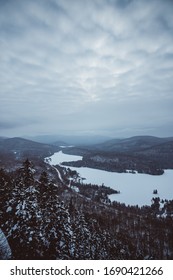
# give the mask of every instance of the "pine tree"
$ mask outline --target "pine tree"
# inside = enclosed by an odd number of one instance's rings
[[[23,164],[22,168],[17,171],[17,175],[13,183],[13,191],[11,192],[11,196],[9,200],[9,205],[10,209],[8,212],[9,217],[8,218],[8,223],[7,228],[9,236],[13,249],[13,255],[20,259],[26,259],[31,258],[30,254],[31,250],[31,244],[33,241],[33,235],[37,232],[38,228],[38,212],[39,212],[37,199],[38,193],[35,182],[33,174],[33,169],[31,164],[27,159]]]

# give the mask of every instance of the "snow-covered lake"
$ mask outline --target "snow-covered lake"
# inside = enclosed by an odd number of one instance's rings
[[[52,165],[61,164],[63,162],[75,161],[80,160],[83,158],[80,156],[71,155],[65,154],[61,151],[54,153],[51,157],[47,158],[50,159],[50,164]]]
[[[123,173],[110,172],[101,170],[83,167],[78,168],[74,167],[70,167],[70,169],[75,170],[79,173],[82,178],[86,178],[85,183],[89,183],[96,184],[100,185],[104,183],[104,185],[120,191],[120,194],[114,194],[110,196],[111,201],[115,200],[119,202],[124,203],[127,205],[140,205],[138,206],[147,205],[151,205],[151,200],[153,196],[154,198],[153,191],[155,189],[159,190],[157,195],[162,199],[173,199],[173,170],[165,170],[164,175],[155,175]],[[51,156],[50,159],[51,159],[50,164],[53,165],[60,164],[64,161],[74,161],[82,159],[82,156],[77,156],[64,154],[60,151]]]

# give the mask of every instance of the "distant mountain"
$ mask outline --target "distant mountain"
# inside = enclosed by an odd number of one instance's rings
[[[161,144],[167,143],[171,141],[173,141],[173,137],[164,138],[160,138],[151,136],[136,136],[132,137],[124,139],[115,139],[108,141],[105,142],[94,147],[98,150],[101,150],[109,152],[137,152],[139,151],[148,149]]]
[[[58,143],[59,146],[59,142],[61,143],[65,143],[65,145],[91,145],[98,144],[111,139],[111,138],[106,136],[92,135],[82,135],[84,136],[78,135],[40,135],[42,136],[38,136],[30,137],[26,136],[27,139],[41,143],[45,143],[50,144]]]
[[[0,141],[4,141],[3,140],[8,138],[9,137],[4,137],[0,136]]]
[[[47,146],[49,145],[36,142],[22,138],[18,137],[16,137],[12,138],[2,139],[0,146],[0,149],[5,149],[13,151],[14,150],[18,150],[35,149],[44,147],[49,147]]]
[[[0,142],[0,153],[11,153],[15,154],[16,157],[33,157],[31,156],[41,157],[39,158],[50,155],[56,151],[58,150],[56,146],[40,143],[25,139],[17,137],[15,137],[13,138],[2,139]]]
[[[57,141],[61,141],[61,139],[56,135],[40,135],[36,136],[24,136],[23,138],[36,142],[47,144],[51,144]]]
[[[83,157],[79,162],[66,163],[66,165],[79,167],[83,166],[84,167],[96,168],[116,172],[124,172],[127,170],[135,170],[141,173],[145,173],[149,174],[158,175],[163,174],[164,169],[173,169],[173,137],[165,138],[161,138],[150,136],[136,136],[131,138],[121,139],[116,139],[109,141],[96,145],[87,146],[83,146],[65,149],[64,153],[79,155]]]
[[[59,147],[64,146],[64,147],[69,145],[65,142],[61,141],[56,141],[52,143],[54,145]]]
[[[171,141],[165,142],[148,148],[140,151],[137,153],[143,155],[141,154],[152,156],[152,155],[155,156],[167,155],[172,156],[172,160],[173,158],[173,140]]]

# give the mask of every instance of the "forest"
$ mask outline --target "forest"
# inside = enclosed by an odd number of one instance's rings
[[[113,191],[105,186],[90,185],[75,181],[76,174],[68,169],[63,168],[60,170],[66,181],[60,181],[52,166],[44,163],[42,169],[35,166],[30,160],[26,159],[16,170],[10,171],[0,169],[0,227],[3,233],[6,237],[11,250],[11,258],[24,260],[27,259],[94,259],[92,260],[102,259],[173,259],[173,201],[160,201],[159,197],[153,198],[152,205],[140,207],[136,206],[129,206],[115,202],[111,202],[107,196]]]

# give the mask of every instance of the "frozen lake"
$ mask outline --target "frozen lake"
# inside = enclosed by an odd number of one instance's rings
[[[138,206],[147,205],[151,205],[151,199],[156,195],[153,195],[153,190],[157,188],[158,192],[157,196],[158,196],[162,199],[173,199],[173,170],[165,170],[164,175],[156,175],[123,173],[110,172],[101,170],[84,167],[77,168],[75,167],[70,167],[70,169],[75,170],[79,173],[81,177],[86,178],[85,183],[89,183],[96,184],[100,185],[104,183],[104,185],[120,191],[120,194],[114,194],[110,196],[111,201],[115,200],[119,202],[124,203],[127,205],[140,205]],[[50,159],[51,159],[50,164],[53,165],[60,164],[64,161],[74,161],[82,159],[82,156],[77,156],[64,154],[60,151],[51,156]]]

